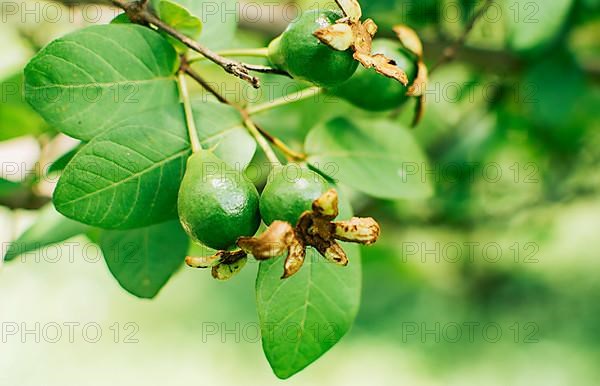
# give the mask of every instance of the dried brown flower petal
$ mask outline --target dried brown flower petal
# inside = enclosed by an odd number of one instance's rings
[[[423,57],[423,45],[421,40],[416,32],[411,28],[405,25],[395,25],[393,29],[401,43],[406,48],[419,58]]]
[[[220,258],[217,254],[212,256],[201,256],[203,257],[187,256],[185,262],[189,267],[196,268],[200,268],[202,269],[209,268],[219,263]]]
[[[219,251],[215,254],[211,256],[196,257],[190,256],[186,257],[185,261],[187,265],[193,268],[199,268],[204,269],[213,267],[217,265],[222,262],[226,262],[235,261],[240,259],[246,256],[246,252],[239,250],[235,251]]]
[[[213,278],[217,279],[222,281],[230,279],[241,271],[247,262],[247,257],[245,257],[231,263],[221,263],[217,265],[212,267],[212,274]]]
[[[425,109],[425,95],[421,95],[421,96],[417,98],[417,103],[415,107],[415,112],[412,124],[412,127],[416,127],[420,122],[422,119],[424,115]]]
[[[349,20],[353,22],[356,22],[360,20],[362,16],[362,10],[358,0],[336,0],[336,2],[341,9]]]
[[[394,61],[381,54],[372,55],[368,55],[356,52],[354,55],[355,59],[359,61],[365,68],[373,68],[380,74],[396,80],[403,84],[405,86],[407,86],[409,82],[408,77],[404,70],[397,66]]]
[[[371,55],[373,35],[372,32],[377,30],[377,25],[373,21],[369,19],[369,22],[366,24],[359,22],[351,25],[354,35],[354,39],[353,46],[355,53],[361,53],[367,55]]]
[[[267,229],[267,230],[257,237],[245,237],[238,239],[237,245],[244,251],[253,255],[258,260],[264,260],[279,256],[286,252],[294,239],[294,230],[289,223],[281,221],[274,221]]]
[[[329,261],[341,266],[344,266],[348,265],[348,258],[346,254],[340,245],[336,241],[332,241],[329,245],[325,247],[321,246],[317,247],[317,250]]]
[[[372,36],[370,37],[374,37],[378,30],[378,26],[377,25],[371,18],[367,19],[362,23],[364,27],[364,29]]]
[[[347,24],[339,23],[341,24],[335,24],[319,29],[314,32],[314,36],[318,38],[322,42],[339,51],[344,51],[350,48],[354,43],[354,33],[352,28]]]
[[[336,189],[331,189],[326,192],[320,197],[315,200],[312,205],[312,210],[321,217],[333,219],[338,216],[339,212],[338,207],[338,195]]]
[[[407,95],[412,96],[420,96],[424,95],[427,87],[428,79],[428,71],[427,67],[424,62],[420,61],[417,65],[417,75],[412,85],[409,87]]]
[[[295,239],[291,246],[290,244],[288,255],[285,261],[284,268],[284,273],[282,279],[288,278],[298,272],[302,266],[304,262],[306,253],[306,248],[299,240]]]
[[[335,238],[342,241],[353,242],[369,245],[376,242],[380,234],[380,225],[372,218],[362,218],[354,217],[348,221],[338,221],[333,223],[335,227]]]

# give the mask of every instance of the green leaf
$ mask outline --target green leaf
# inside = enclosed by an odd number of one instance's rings
[[[203,27],[202,34],[198,40],[201,43],[212,49],[220,49],[229,48],[237,28],[237,2],[231,1],[216,2],[212,0],[174,0],[174,2],[179,4],[189,10],[191,14],[197,16],[202,23]],[[162,0],[153,0],[152,3],[156,10],[156,3]]]
[[[528,51],[548,44],[558,37],[566,21],[574,0],[555,0],[551,1],[541,0],[530,0],[526,2],[518,0],[506,0],[504,3],[504,15],[503,19],[506,24],[508,35],[508,46],[517,52]]]
[[[160,19],[185,35],[193,39],[197,39],[200,35],[202,30],[202,23],[199,18],[193,15],[184,7],[174,2],[167,0],[160,0],[156,9],[157,14]],[[175,46],[178,51],[183,52],[187,51],[187,46],[165,33],[162,34]]]
[[[35,113],[32,109],[25,101],[23,95],[23,74],[18,74],[0,82],[0,141],[3,141],[25,135],[35,135],[39,134],[48,128],[46,124],[40,116]]]
[[[65,169],[54,193],[54,201],[58,210],[66,216],[88,224],[107,229],[128,229],[156,224],[176,217],[178,189],[185,171],[186,161],[191,153],[187,130],[185,126],[182,105],[175,105],[146,113],[126,119],[116,128],[99,135],[82,148]],[[245,168],[255,152],[255,142],[239,124],[240,118],[236,110],[229,106],[213,102],[202,102],[195,105],[195,118],[201,141],[205,147],[216,146],[215,153],[237,167]]]
[[[154,298],[169,279],[183,263],[188,249],[189,240],[178,221],[171,221],[159,225],[128,231],[106,231],[101,234],[99,244],[109,269],[112,274],[123,288],[135,296],[142,298]]]
[[[126,13],[122,13],[118,15],[110,21],[110,24],[132,24],[132,22],[131,21]]]
[[[361,281],[360,251],[357,245],[341,243],[350,260],[348,267],[341,267],[327,261],[312,248],[308,249],[305,263],[297,274],[288,279],[282,280],[284,257],[274,259],[260,263],[256,286],[257,307],[261,326],[261,333],[264,352],[275,374],[282,379],[290,377],[315,361],[338,342],[351,327],[358,311],[360,301]],[[350,218],[352,212],[348,203],[340,200],[341,220]]]
[[[63,154],[59,157],[48,167],[47,174],[48,175],[62,171],[66,166],[82,148],[82,145],[80,145]]]
[[[425,198],[432,194],[431,181],[425,173],[428,169],[426,158],[421,149],[409,131],[395,123],[384,120],[374,120],[336,118],[314,128],[306,138],[305,149],[309,155],[308,160],[312,165],[335,179],[355,189],[375,197],[389,199],[406,199]]]
[[[85,146],[71,161],[64,170],[54,194],[54,202],[58,210],[66,216],[90,225],[111,229],[125,229],[150,225],[171,219],[176,213],[176,198],[185,163],[190,151],[183,120],[181,108],[178,103],[167,110],[150,112],[125,121],[118,127],[97,136]]]
[[[84,234],[89,228],[88,226],[66,218],[57,212],[50,203],[41,212],[35,223],[13,242],[10,245],[3,259],[9,261],[25,253],[30,252],[58,243],[62,242],[80,234]]]
[[[88,27],[54,41],[38,53],[25,68],[25,94],[27,100],[39,114],[51,124],[70,136],[87,141],[109,128],[117,126],[122,120],[141,112],[154,110],[159,107],[176,103],[179,98],[174,74],[177,68],[178,60],[175,50],[160,34],[139,25],[114,24]]]

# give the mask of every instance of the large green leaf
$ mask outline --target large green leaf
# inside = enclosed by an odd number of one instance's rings
[[[174,105],[170,108],[147,113],[124,122],[118,127],[99,135],[87,144],[67,165],[54,193],[54,201],[58,210],[66,216],[88,224],[104,228],[121,229],[146,226],[172,218],[176,212],[175,200],[187,157],[190,152],[180,105]]]
[[[360,250],[355,244],[342,244],[351,262],[347,267],[341,267],[327,261],[312,248],[308,248],[305,264],[297,274],[288,279],[282,280],[283,264],[283,257],[261,263],[257,277],[256,288],[257,307],[261,326],[261,333],[264,352],[275,374],[281,378],[287,378],[302,370],[316,360],[337,343],[350,328],[357,314],[360,302],[361,276]],[[340,201],[342,219],[351,217],[350,205],[344,201]]]
[[[191,152],[181,104],[176,105],[130,117],[115,128],[95,137],[67,165],[55,191],[54,200],[57,209],[66,216],[88,224],[107,229],[128,229],[152,225],[175,217],[178,191],[185,169],[187,159]],[[232,107],[214,102],[198,102],[195,109],[195,117],[200,137],[205,147],[216,146],[215,153],[231,164],[244,168],[251,160],[256,146],[255,142],[239,124],[240,117]]]
[[[331,177],[344,183],[355,189],[375,197],[391,199],[414,198],[423,198],[432,195],[431,181],[425,156],[410,132],[396,123],[384,120],[374,120],[356,119],[352,121],[345,118],[336,118],[314,128],[306,138],[305,148],[309,156],[308,160],[314,166],[326,173]]]
[[[174,75],[178,61],[175,50],[160,34],[139,25],[113,24],[88,27],[54,41],[38,53],[25,68],[25,94],[28,102],[50,123],[70,136],[87,141],[107,129],[114,127],[121,121],[140,112],[151,110],[178,102],[178,92]]]
[[[171,221],[165,223],[135,230],[125,231],[103,231],[100,237],[100,246],[109,269],[122,287],[133,295],[142,298],[154,298],[160,290],[183,263],[189,246],[189,240],[178,221]]]
[[[64,217],[55,210],[51,203],[43,209],[33,225],[29,228],[19,237],[11,243],[3,259],[9,261],[23,254],[43,248],[69,239],[75,236],[85,233],[89,228],[88,226]]]

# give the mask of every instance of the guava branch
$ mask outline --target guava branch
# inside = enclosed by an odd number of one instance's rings
[[[287,76],[286,72],[268,67],[247,64],[226,58],[209,49],[196,41],[183,34],[161,20],[147,9],[147,1],[136,1],[130,2],[123,0],[112,0],[112,4],[124,10],[131,21],[138,24],[147,25],[151,24],[162,30],[187,46],[221,67],[227,72],[237,77],[250,83],[254,88],[260,88],[260,82],[258,78],[250,74],[250,70],[263,73],[274,73]]]
[[[288,160],[293,161],[301,161],[306,159],[306,155],[295,151],[288,146],[281,140],[258,126],[251,118],[252,112],[245,108],[229,100],[224,96],[215,88],[190,67],[190,63],[183,59],[180,67],[180,71],[185,73],[198,83],[202,87],[216,98],[220,102],[234,107],[241,115],[244,125],[253,136],[261,147],[269,159],[274,163],[278,163],[277,158],[267,142],[270,143],[283,153]]]

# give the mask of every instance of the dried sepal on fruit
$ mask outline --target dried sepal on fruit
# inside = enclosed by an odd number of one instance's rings
[[[394,61],[381,54],[372,55],[372,40],[376,33],[378,28],[375,22],[371,18],[361,22],[362,12],[359,2],[355,0],[335,0],[345,15],[345,17],[337,20],[336,24],[324,27],[314,32],[314,35],[322,42],[339,51],[344,51],[350,48],[354,51],[353,57],[366,68],[373,68],[379,73],[387,77],[395,79],[407,87],[409,81],[406,73],[396,65]]]
[[[233,251],[218,251],[215,255],[208,257],[186,257],[186,263],[190,266],[196,268],[212,268],[212,275],[215,279],[222,280],[230,279],[243,268],[247,260],[247,255],[251,254],[259,261],[265,260],[286,254],[282,279],[289,278],[298,272],[304,264],[307,246],[314,247],[326,260],[341,266],[346,266],[349,262],[346,254],[338,241],[350,242],[370,245],[377,241],[380,233],[380,226],[374,219],[354,217],[347,221],[332,221],[339,215],[338,202],[338,195],[336,189],[330,189],[313,201],[311,210],[305,211],[300,217],[295,228],[287,222],[276,220],[260,235],[255,237],[242,237],[238,239],[237,246],[241,249]]]
[[[352,29],[348,24],[339,23],[316,30],[314,34],[318,39],[338,51],[345,51],[353,45],[354,41],[354,33]]]
[[[424,114],[425,110],[425,94],[428,82],[429,72],[423,58],[424,51],[422,42],[417,33],[411,28],[405,25],[395,25],[393,30],[398,38],[402,45],[416,56],[418,60],[417,67],[417,75],[413,83],[409,88],[407,95],[417,97],[417,103],[415,109],[415,113],[412,125],[414,126],[418,125]]]
[[[289,277],[296,273],[302,266],[306,255],[306,249],[305,245],[297,235],[294,228],[288,222],[278,221],[274,221],[267,229],[264,233],[256,237],[245,237],[238,240],[238,246],[244,251],[252,255],[258,260],[265,260],[279,256],[287,252],[287,257],[285,261],[283,278]]]
[[[362,17],[362,10],[358,0],[336,0],[336,2],[340,8],[345,13],[347,19],[353,22],[358,22]]]
[[[428,69],[424,62],[420,61],[417,64],[417,75],[413,83],[408,90],[408,95],[413,96],[420,97],[424,95],[427,87],[428,79]]]
[[[421,40],[416,32],[411,28],[405,25],[399,24],[401,25],[396,25],[392,28],[394,32],[402,44],[407,49],[419,58],[423,58],[423,45]]]
[[[312,206],[312,211],[320,217],[327,219],[332,219],[336,218],[339,214],[338,203],[338,195],[335,189],[329,189],[319,197],[313,201]]]
[[[356,53],[355,56],[364,67],[369,68],[373,68],[380,74],[397,80],[405,86],[407,86],[409,82],[408,76],[404,70],[398,67],[394,61],[381,54],[367,55],[360,53]]]
[[[349,262],[348,258],[345,252],[339,244],[335,242],[331,242],[330,245],[325,248],[318,249],[319,253],[320,253],[329,261],[338,265],[343,266],[347,266]]]
[[[313,247],[328,260],[336,264],[344,266],[348,264],[348,258],[342,247],[338,244],[337,240],[368,245],[377,241],[380,233],[380,226],[373,218],[361,218],[355,217],[348,221],[331,221],[339,215],[338,202],[338,195],[336,189],[331,189],[313,202],[313,210],[305,212],[301,217],[296,228],[296,233],[306,245]]]
[[[244,257],[232,262],[228,263],[224,262],[212,267],[211,271],[213,278],[223,281],[228,280],[239,273],[247,263],[247,258],[245,255]]]
[[[425,113],[425,96],[422,96],[417,99],[417,103],[415,107],[415,111],[412,124],[412,127],[416,127],[419,124],[423,117]]]
[[[211,268],[219,263],[221,259],[221,255],[226,251],[220,251],[216,254],[211,256],[200,256],[198,257],[194,256],[190,256],[186,257],[185,262],[189,267],[201,269]]]
[[[218,280],[228,280],[240,272],[245,265],[247,260],[247,253],[242,250],[236,250],[232,251],[219,251],[212,256],[202,257],[187,256],[185,261],[187,265],[193,268],[207,269],[211,267],[212,276]]]
[[[284,264],[284,273],[282,279],[288,278],[290,277],[299,271],[303,264],[306,256],[306,248],[296,236],[292,241],[292,243],[289,247],[289,252]]]
[[[281,255],[287,252],[282,279],[289,278],[300,270],[305,260],[307,247],[314,247],[325,259],[342,266],[348,265],[348,257],[337,240],[359,243],[367,245],[374,243],[379,236],[380,230],[379,225],[371,218],[359,218],[355,217],[348,221],[332,221],[339,215],[338,202],[338,195],[335,189],[330,189],[313,201],[311,210],[305,211],[300,217],[294,229],[289,223],[281,221],[274,221],[261,236],[253,237],[246,237],[238,239],[238,245],[243,251],[253,255],[259,260],[263,260]]]
[[[274,221],[262,234],[256,237],[245,237],[238,239],[237,244],[242,250],[252,255],[258,260],[265,260],[279,256],[286,252],[292,244],[295,238],[294,229],[289,223],[281,221]]]
[[[343,221],[333,222],[335,227],[334,236],[337,240],[355,242],[359,242],[366,245],[370,245],[377,241],[380,231],[380,225],[372,218],[362,218],[354,217],[349,221]]]
[[[411,28],[405,25],[395,25],[393,30],[401,44],[409,51],[417,57],[417,75],[413,83],[409,88],[408,93],[409,96],[423,96],[427,87],[428,77],[428,70],[423,59],[423,45],[417,33]]]
[[[206,256],[198,257],[190,256],[186,257],[185,263],[189,266],[193,268],[197,268],[202,269],[210,268],[224,262],[232,262],[240,259],[246,257],[246,253],[242,250],[237,250],[233,251],[217,251],[214,255],[210,256]]]

